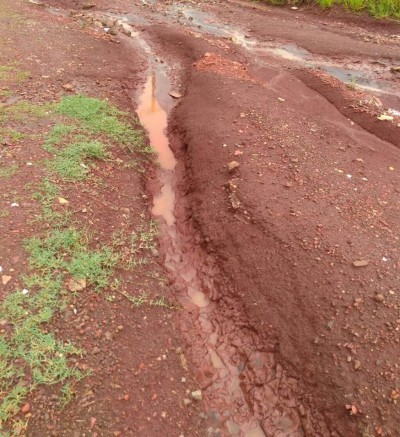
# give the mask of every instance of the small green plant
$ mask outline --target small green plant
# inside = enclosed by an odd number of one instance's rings
[[[353,91],[356,90],[357,81],[354,77],[350,80],[351,81],[346,84],[347,88]]]

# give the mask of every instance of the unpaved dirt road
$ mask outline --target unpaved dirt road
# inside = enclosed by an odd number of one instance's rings
[[[42,56],[59,67],[65,62],[62,80],[47,78],[56,88],[66,81],[71,85],[66,92],[102,95],[137,114],[157,155],[158,164],[143,177],[150,212],[159,222],[159,262],[168,275],[170,292],[182,310],[158,323],[159,317],[115,308],[115,318],[124,313],[124,327],[131,323],[143,330],[142,320],[150,319],[149,328],[130,345],[129,338],[116,338],[113,348],[94,371],[94,400],[80,392],[61,414],[43,419],[46,409],[39,397],[39,418],[33,407],[27,435],[216,436],[274,437],[327,436],[398,436],[400,387],[399,371],[400,289],[399,269],[400,201],[400,24],[390,21],[379,22],[338,11],[331,13],[310,9],[279,8],[238,1],[212,2],[73,0],[48,0],[44,3],[19,6],[44,28],[40,44],[45,47],[48,35],[52,51]],[[142,363],[151,358],[163,362],[161,345],[168,342],[175,354],[171,362],[141,376]],[[116,394],[100,384],[113,374],[113,355],[122,380]],[[122,177],[114,187],[126,197],[143,195]],[[27,49],[14,47],[20,61],[39,50],[29,44]],[[188,372],[181,383],[182,365]],[[139,369],[131,378],[128,369]]]

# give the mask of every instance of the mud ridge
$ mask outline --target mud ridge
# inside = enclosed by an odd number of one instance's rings
[[[334,106],[344,115],[355,122],[362,128],[383,140],[388,142],[400,148],[400,142],[399,129],[396,124],[390,123],[382,123],[377,118],[377,114],[370,114],[367,110],[363,111],[354,109],[354,102],[349,101],[340,91],[340,89],[334,87],[317,75],[312,72],[303,70],[297,70],[292,72],[309,88],[315,91],[325,98],[330,103]]]
[[[178,159],[177,176],[176,180],[178,233],[183,241],[182,250],[186,253],[197,253],[192,262],[196,269],[202,286],[210,303],[206,309],[196,308],[184,314],[180,321],[183,333],[192,351],[193,364],[198,370],[199,379],[206,394],[206,403],[210,420],[220,429],[223,435],[234,435],[237,424],[245,436],[332,436],[323,416],[312,409],[312,399],[301,392],[298,380],[290,376],[276,360],[277,345],[262,336],[251,322],[245,313],[238,297],[239,293],[228,280],[229,276],[216,267],[218,263],[211,245],[202,234],[201,226],[195,217],[190,198],[190,182],[192,178],[190,167],[186,154],[185,134],[179,129],[179,121],[172,112],[169,123],[169,138]],[[205,364],[204,351],[207,355],[207,342],[212,342],[213,334],[219,336],[214,346],[218,356]],[[208,325],[213,331],[203,334],[202,344],[194,344],[194,339],[198,339],[198,333],[205,330],[200,327],[204,309],[207,313]],[[221,389],[221,369],[229,369],[231,373],[231,381],[227,380],[225,394]],[[246,426],[240,427],[252,417],[260,424],[260,428],[246,432]],[[176,279],[172,278],[179,293],[183,286]],[[225,398],[227,394],[233,398],[233,404],[231,399]],[[161,246],[169,243],[161,240]],[[236,381],[239,385],[233,388]]]

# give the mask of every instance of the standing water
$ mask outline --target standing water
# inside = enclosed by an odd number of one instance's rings
[[[212,280],[202,278],[200,272],[204,267],[199,267],[205,255],[195,241],[195,237],[188,218],[175,216],[177,175],[178,163],[171,150],[166,132],[168,120],[167,112],[159,102],[169,93],[169,85],[161,72],[157,71],[149,75],[139,99],[138,117],[148,133],[150,144],[157,154],[159,192],[154,196],[152,212],[160,220],[161,250],[164,254],[166,267],[173,278],[178,294],[177,298],[188,314],[196,319],[191,322],[183,322],[196,328],[196,344],[193,344],[193,330],[190,339],[194,352],[194,361],[200,373],[212,374],[211,383],[215,391],[211,399],[205,399],[209,415],[213,420],[213,425],[218,435],[242,435],[248,437],[266,437],[258,423],[252,416],[240,387],[240,369],[230,363],[227,348],[219,346],[225,343],[219,336],[218,327],[209,320],[215,306],[208,297],[212,292]],[[208,266],[210,276],[213,276],[212,267]],[[241,404],[241,412],[235,411]],[[212,387],[206,389],[212,391]]]

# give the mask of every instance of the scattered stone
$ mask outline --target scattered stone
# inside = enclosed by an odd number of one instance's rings
[[[361,365],[361,362],[358,360],[354,360],[354,369],[356,370],[360,369]]]
[[[86,10],[91,9],[96,7],[96,4],[92,3],[87,3],[82,5],[82,9]]]
[[[72,292],[74,292],[81,291],[85,289],[87,285],[86,279],[79,279],[71,278],[68,282],[68,290]]]
[[[58,201],[61,205],[65,205],[69,204],[69,201],[64,198],[60,197],[58,197]]]
[[[369,261],[365,260],[356,260],[354,261],[353,262],[353,266],[356,267],[364,267],[368,265],[369,263]]]
[[[236,161],[231,161],[228,165],[228,169],[231,173],[232,172],[240,166],[240,164]]]
[[[95,355],[101,352],[101,349],[99,347],[95,346],[92,351],[93,354]]]
[[[389,115],[383,114],[377,117],[377,119],[381,121],[393,121],[394,117]]]
[[[182,97],[181,93],[180,93],[177,91],[173,91],[169,92],[169,95],[174,98],[177,99],[181,98]]]
[[[278,101],[282,103],[285,102],[285,99],[281,98],[282,97],[278,97]]]
[[[111,333],[107,331],[108,332],[105,332],[104,336],[107,341],[111,341],[113,338],[112,334]]]
[[[65,90],[71,92],[74,90],[74,85],[70,83],[65,83],[67,84],[63,84],[62,87]]]
[[[197,401],[201,401],[202,399],[202,394],[201,390],[195,390],[197,391],[192,391],[191,394],[192,398]]]
[[[293,183],[291,182],[286,182],[284,185],[285,188],[291,188],[293,185]]]
[[[334,325],[334,321],[332,320],[328,322],[327,321],[326,327],[328,330],[332,330]]]
[[[21,411],[23,414],[27,414],[29,412],[31,408],[29,403],[27,403],[23,405],[21,409]]]
[[[374,296],[374,300],[377,302],[382,303],[384,301],[384,297],[383,294],[378,293]]]
[[[11,276],[7,275],[2,275],[2,281],[3,285],[7,285],[8,283],[12,278]]]
[[[130,36],[132,35],[132,27],[126,23],[122,23],[121,26],[122,31],[125,35]]]

